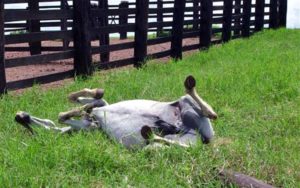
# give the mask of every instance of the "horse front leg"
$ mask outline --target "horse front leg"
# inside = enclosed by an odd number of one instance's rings
[[[155,134],[149,126],[143,126],[141,130],[141,133],[142,137],[146,140],[152,141],[154,143],[160,143],[168,145],[175,145],[187,148],[190,147],[189,145],[176,141],[164,138],[159,136]]]

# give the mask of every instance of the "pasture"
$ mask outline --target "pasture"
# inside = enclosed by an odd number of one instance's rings
[[[118,70],[97,73],[92,78],[85,80],[79,78],[73,83],[67,83],[64,87],[43,91],[38,85],[20,95],[12,92],[0,99],[0,184],[4,187],[123,187],[131,186],[136,187],[220,187],[222,183],[217,176],[217,169],[226,168],[252,176],[279,187],[300,187],[300,74],[300,31],[281,29],[260,32],[248,39],[237,39],[223,45],[213,46],[206,52],[195,53],[184,57],[182,61],[165,63],[149,63],[141,69],[126,68]],[[110,103],[130,99],[151,99],[163,101],[174,101],[184,94],[183,81],[188,74],[194,75],[198,81],[197,90],[202,97],[211,104],[220,117],[213,123],[216,135],[214,144],[207,145],[200,144],[195,147],[186,149],[175,146],[160,150],[152,150],[130,151],[110,140],[101,131],[88,133],[82,132],[70,135],[60,135],[36,128],[37,134],[33,137],[14,121],[14,115],[19,110],[27,111],[37,116],[56,120],[59,112],[68,110],[75,106],[67,102],[68,93],[87,87],[91,88],[100,87],[105,89],[105,99]]]

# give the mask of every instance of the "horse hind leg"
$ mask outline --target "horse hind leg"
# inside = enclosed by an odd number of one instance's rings
[[[175,145],[186,148],[190,147],[190,146],[184,143],[178,141],[172,140],[162,137],[159,136],[155,134],[149,126],[146,125],[142,127],[141,132],[142,137],[146,140],[151,141],[154,143],[158,143],[168,145]]]
[[[69,94],[68,98],[71,102],[75,102],[80,103],[87,101],[86,103],[89,103],[95,100],[101,100],[104,94],[104,90],[102,89],[89,89],[85,88],[85,89]],[[88,100],[89,99],[91,100]]]
[[[68,97],[71,102],[75,102],[84,105],[82,108],[86,111],[90,111],[92,109],[97,107],[101,107],[109,105],[103,98],[102,100],[102,98],[104,94],[104,90],[102,89],[84,89],[82,90],[77,92],[71,93]]]
[[[106,101],[103,99],[96,99],[88,97],[78,97],[77,100],[77,102],[83,105],[85,105],[90,104],[90,105],[92,108],[99,107],[107,106],[108,105],[107,101]]]
[[[86,107],[84,106],[81,108],[75,109],[67,112],[63,112],[59,114],[59,122],[70,126],[72,131],[89,130],[93,130],[98,128],[98,126],[93,122],[89,116],[89,114],[84,111],[84,107]],[[72,118],[74,117],[78,117],[82,118],[80,120],[74,119]]]

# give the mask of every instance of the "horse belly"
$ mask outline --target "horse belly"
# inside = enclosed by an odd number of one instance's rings
[[[124,145],[125,147],[130,148],[138,148],[143,147],[146,145],[146,141],[141,135],[141,130],[144,125],[153,126],[154,122],[150,119],[139,115],[129,114],[123,114],[106,111],[96,111],[95,113],[94,111],[94,116],[99,123],[101,128],[108,136],[114,140],[115,140]]]
[[[179,115],[175,116],[175,108],[171,107],[168,103],[163,103],[154,101],[142,100],[134,100],[130,101],[125,101],[103,107],[93,109],[92,114],[96,119],[99,123],[104,132],[109,135],[112,139],[116,140],[128,148],[141,147],[146,146],[146,141],[141,135],[141,131],[142,127],[146,125],[150,127],[155,127],[155,123],[160,119],[165,121],[171,124],[175,124],[178,120],[178,116]]]

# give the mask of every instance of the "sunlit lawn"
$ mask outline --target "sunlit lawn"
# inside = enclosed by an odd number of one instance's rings
[[[176,186],[191,187],[219,187],[223,183],[218,179],[216,169],[225,168],[253,176],[266,182],[279,187],[300,187],[300,181],[300,31],[282,29],[275,31],[268,31],[257,34],[249,39],[240,39],[221,46],[212,47],[208,52],[200,52],[186,57],[180,62],[172,62],[165,64],[150,63],[145,67],[138,70],[132,68],[106,72],[99,72],[94,77],[87,80],[79,80],[62,88],[55,89],[44,92],[37,86],[21,95],[16,95],[12,92],[0,99],[0,185],[4,187],[105,187],[118,186],[125,187],[129,186],[140,187],[172,187]],[[199,83],[197,88],[201,96],[211,104],[219,115],[219,119],[213,122],[216,134],[216,143],[207,146],[201,145],[188,149],[174,147],[156,151],[129,151],[118,144],[110,140],[102,132],[81,133],[70,135],[60,135],[36,128],[37,134],[32,136],[14,122],[14,113],[19,110],[25,110],[37,116],[56,120],[59,112],[68,110],[75,106],[67,101],[66,97],[68,93],[87,87],[91,88],[98,87],[105,88],[105,99],[111,103],[122,100],[142,98],[166,101],[175,100],[184,95],[183,80],[189,74],[195,75]]]

